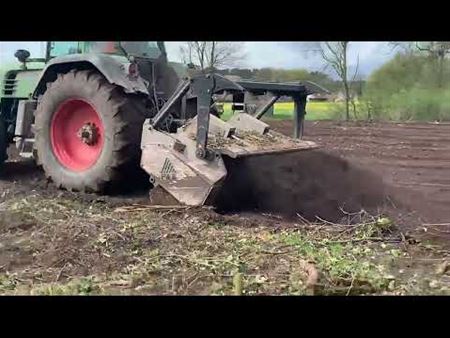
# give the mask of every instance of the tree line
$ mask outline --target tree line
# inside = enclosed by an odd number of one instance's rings
[[[380,119],[440,121],[450,120],[450,61],[448,57],[450,46],[450,42],[392,42],[393,47],[398,50],[396,56],[374,72],[368,79],[365,100],[372,103],[372,118]]]
[[[244,61],[246,57],[242,43],[237,42],[197,41],[189,41],[180,46],[180,52],[183,63],[190,65],[194,68],[204,71],[213,71],[222,75],[237,76],[244,79],[259,81],[278,82],[312,81],[326,88],[331,91],[336,91],[340,89],[339,81],[333,80],[328,74],[318,71],[309,71],[305,69],[282,69],[272,68],[250,69],[239,66]]]
[[[288,69],[266,68],[257,69],[235,68],[228,68],[226,69],[219,69],[215,71],[221,75],[230,76],[237,76],[243,79],[268,82],[285,82],[308,81],[314,82],[324,87],[333,92],[340,90],[340,84],[338,80],[334,80],[328,74],[318,71],[309,71],[305,69]]]
[[[359,57],[354,60],[349,60],[350,41],[321,42],[315,51],[334,76],[334,78],[327,73],[319,71],[309,71],[305,69],[282,69],[272,68],[250,69],[240,67],[240,62],[246,58],[241,43],[221,42],[187,42],[181,49],[184,62],[194,64],[202,70],[212,70],[224,75],[233,75],[245,79],[274,82],[313,81],[335,93],[339,92],[344,94],[344,103],[342,109],[342,115],[346,120],[363,118],[368,119],[419,120],[450,120],[450,61],[448,57],[450,53],[450,42],[442,41],[414,42],[389,42],[396,52],[396,56],[371,74],[366,81],[361,80],[358,73]],[[353,64],[357,65],[350,71],[349,64]]]
[[[361,95],[362,81],[357,79],[357,68],[352,76],[348,70],[348,56],[349,41],[329,42],[318,43],[318,47],[311,51],[316,53],[320,52],[321,57],[327,66],[331,68],[339,80],[333,80],[327,73],[316,71],[311,72],[304,69],[279,69],[273,68],[251,69],[244,69],[240,67],[231,68],[230,66],[235,66],[245,59],[245,55],[243,43],[229,42],[205,41],[191,41],[183,44],[180,48],[180,52],[183,62],[202,71],[213,71],[220,74],[227,75],[235,75],[241,78],[259,81],[278,82],[311,81],[318,84],[332,92],[342,90],[344,94],[345,104],[345,114],[346,120],[350,120],[350,105],[352,105],[355,116],[356,114],[356,107],[355,100],[356,94]]]

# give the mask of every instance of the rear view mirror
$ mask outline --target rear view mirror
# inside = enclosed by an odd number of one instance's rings
[[[21,63],[25,63],[26,61],[30,56],[30,52],[26,50],[20,49],[16,51],[14,55]]]

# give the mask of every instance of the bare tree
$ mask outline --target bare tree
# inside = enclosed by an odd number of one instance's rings
[[[235,66],[245,57],[242,48],[242,43],[234,42],[201,41],[191,41],[186,43],[180,47],[180,51],[183,62],[197,65],[201,70],[212,69],[216,69],[220,67]]]
[[[193,62],[193,53],[194,55],[193,48],[193,42],[187,42],[185,43],[179,47],[181,58],[183,63],[188,64],[192,64]]]
[[[321,52],[322,57],[329,67],[330,65],[334,71],[341,80],[344,91],[345,98],[346,116],[347,122],[350,118],[350,111],[349,106],[352,100],[350,84],[356,77],[358,69],[359,61],[359,57],[355,73],[351,81],[349,83],[348,72],[348,51],[349,41],[340,41],[338,42],[325,42],[322,47]],[[353,105],[355,113],[356,111],[356,107],[357,106]]]
[[[182,58],[183,62],[190,64],[194,64],[197,63],[201,69],[205,69],[206,60],[207,42],[203,41],[191,41],[186,43],[180,47],[180,51]]]
[[[409,53],[414,52],[414,43],[412,42],[396,41],[392,41],[387,44],[391,47],[392,51],[396,51],[395,50],[405,53]]]
[[[416,42],[415,47],[421,52],[426,52],[435,65],[437,86],[439,88],[441,88],[443,84],[444,64],[445,59],[446,55],[450,53],[450,42],[444,41],[434,42],[436,41],[426,42],[427,43]]]
[[[355,99],[359,93],[360,96],[362,93],[362,79],[361,77],[357,77],[358,75],[359,61],[359,56],[358,54],[357,58],[355,70],[352,79],[350,80],[349,87],[349,96],[350,102],[352,106],[354,118],[357,120],[358,119],[357,112],[356,101]],[[356,88],[359,86],[361,88]]]

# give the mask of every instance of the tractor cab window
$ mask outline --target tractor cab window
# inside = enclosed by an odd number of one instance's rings
[[[117,43],[118,42],[105,42],[89,41],[91,42],[86,42],[86,52],[89,53],[99,53],[116,54],[120,54],[120,55],[124,54],[119,47]]]
[[[50,57],[56,57],[58,56],[72,54],[80,53],[83,51],[81,51],[79,42],[51,42],[50,45]]]
[[[161,51],[158,46],[157,42],[131,42],[124,41],[120,42],[88,42],[88,52],[99,53],[103,53],[123,55],[126,53],[130,55],[155,59],[161,55]]]
[[[157,59],[161,54],[161,50],[160,50],[158,45],[157,42],[128,42],[124,41],[126,42],[120,42],[123,47],[129,54],[137,56],[145,57],[153,59]]]
[[[120,42],[110,41],[99,41],[78,42],[50,42],[49,49],[49,56],[54,57],[71,54],[84,53],[102,53],[120,55],[128,54],[133,56],[154,59],[160,58],[164,48],[163,44],[158,44],[157,42],[141,41],[124,41]]]

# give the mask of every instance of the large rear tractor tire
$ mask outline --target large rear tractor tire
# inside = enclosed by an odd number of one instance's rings
[[[124,93],[121,88],[112,85],[96,71],[82,70],[84,71],[72,71],[66,74],[59,74],[56,80],[48,86],[37,107],[35,118],[35,146],[38,164],[42,165],[47,177],[59,187],[75,191],[108,193],[134,179],[137,172],[141,173],[139,165],[141,152],[140,145],[143,123],[145,119],[144,106],[141,99]]]
[[[7,154],[8,143],[7,134],[6,124],[3,119],[4,118],[0,117],[0,172],[2,171],[4,164],[8,157]]]

